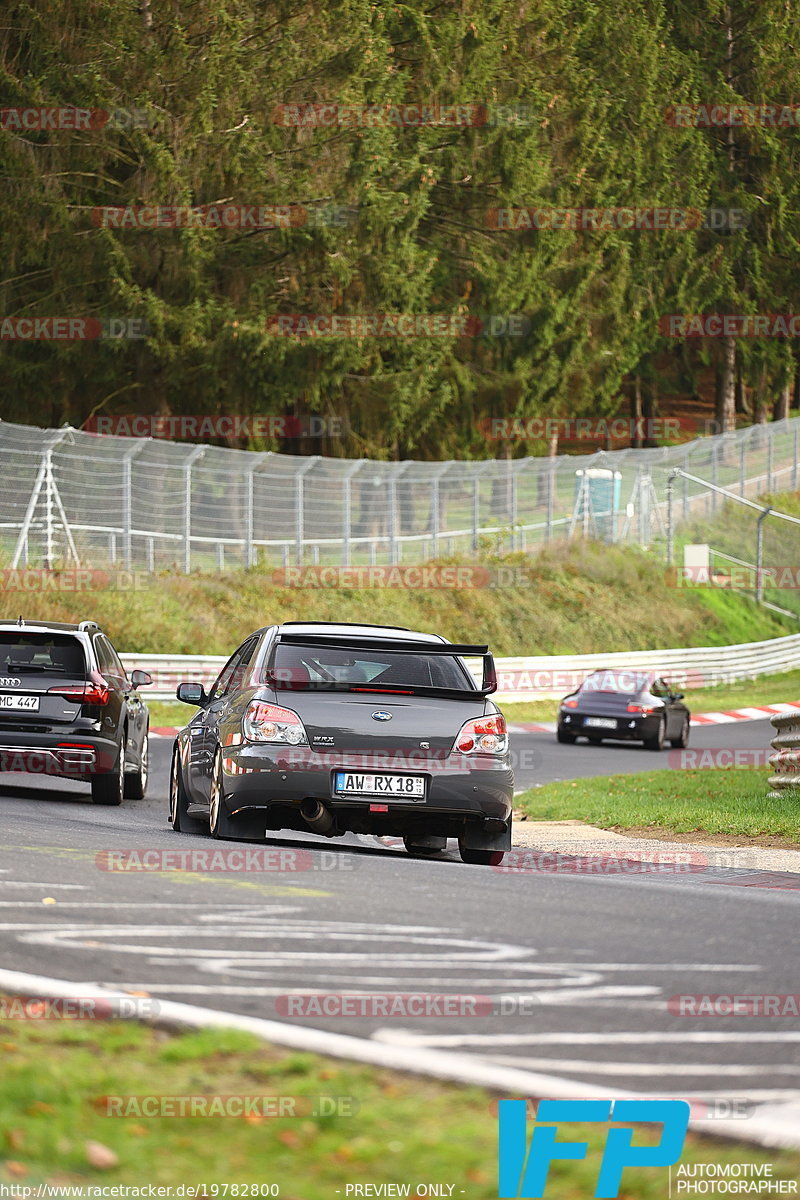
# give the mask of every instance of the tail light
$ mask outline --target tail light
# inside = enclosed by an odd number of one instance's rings
[[[649,714],[657,711],[656,707],[650,706],[646,706],[635,704],[628,704],[627,711],[631,713]]]
[[[495,713],[483,718],[474,719],[466,722],[460,730],[455,742],[455,750],[462,754],[475,754],[504,755],[508,748],[508,739],[505,719],[501,713]]]
[[[262,743],[279,743],[291,745],[308,745],[308,740],[304,726],[298,714],[291,710],[259,700],[253,700],[249,704],[242,721],[242,732],[246,741]]]
[[[562,702],[562,707],[567,708],[573,709],[578,707],[578,701],[574,699],[567,699]]]
[[[97,671],[90,671],[89,679],[85,684],[56,686],[48,689],[48,694],[57,695],[85,705],[106,706],[109,700],[110,690],[102,676]]]

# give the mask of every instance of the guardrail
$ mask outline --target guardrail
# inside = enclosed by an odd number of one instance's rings
[[[772,790],[768,794],[767,799],[800,798],[800,712],[776,715],[770,719],[777,733],[770,744],[777,752],[769,758],[769,763],[774,771],[768,781]]]
[[[636,651],[595,654],[501,658],[497,660],[498,684],[497,700],[508,702],[557,698],[576,688],[590,672],[607,667],[614,670],[655,671],[688,690],[800,668],[800,633],[780,638],[731,646]],[[145,690],[147,697],[154,700],[174,699],[177,684],[182,681],[202,682],[208,688],[227,660],[227,656],[142,654],[122,654],[128,672],[136,668],[151,672],[155,685]]]

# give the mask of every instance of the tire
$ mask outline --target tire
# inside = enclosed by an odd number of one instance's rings
[[[125,775],[124,786],[124,796],[129,799],[140,800],[144,798],[147,790],[149,757],[149,730],[146,730],[142,744],[139,766],[137,772]]]
[[[470,849],[463,846],[459,841],[459,853],[461,858],[464,863],[475,865],[479,865],[496,866],[501,864],[505,856],[505,851],[474,849]]]
[[[557,741],[562,744],[574,744],[576,741],[576,735],[562,731],[561,729],[557,729]]]
[[[678,738],[670,738],[670,743],[673,748],[685,748],[689,745],[690,727],[690,722],[688,717],[686,717],[682,726],[681,732]]]
[[[446,843],[441,847],[431,847],[414,843],[413,839],[407,836],[403,836],[403,842],[407,853],[413,857],[424,858],[431,858],[443,852],[446,847]]]
[[[183,780],[179,754],[177,744],[173,750],[170,772],[170,800],[169,823],[176,832],[199,834],[208,832],[204,822],[187,814],[189,799]]]
[[[666,721],[661,717],[656,733],[651,736],[644,739],[643,743],[646,748],[655,751],[662,751],[665,746]]]
[[[222,755],[218,749],[213,762],[210,791],[209,830],[212,837],[216,839],[232,839],[236,836],[233,830],[231,819],[224,807],[223,800],[223,788]]]
[[[91,779],[91,792],[93,804],[104,806],[119,806],[122,802],[124,791],[124,735],[123,742],[120,748],[114,768],[110,772],[94,775]]]

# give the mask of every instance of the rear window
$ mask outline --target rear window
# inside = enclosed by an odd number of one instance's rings
[[[451,656],[396,652],[295,645],[279,643],[271,670],[279,686],[294,687],[315,686],[328,687],[375,684],[400,687],[432,687],[468,691],[474,690],[476,684],[455,658]]]
[[[85,661],[82,643],[78,639],[67,634],[20,631],[11,633],[7,632],[0,633],[0,683],[3,676],[50,673],[80,678],[85,675]]]
[[[580,688],[580,693],[606,692],[633,696],[647,690],[652,678],[649,673],[633,670],[620,669],[615,671],[610,669],[592,673],[584,681]]]

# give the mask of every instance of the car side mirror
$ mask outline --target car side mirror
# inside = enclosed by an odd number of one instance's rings
[[[153,683],[152,677],[149,673],[139,669],[135,669],[131,674],[131,682],[134,688],[141,686],[149,685]]]
[[[177,699],[185,703],[194,705],[202,708],[207,702],[208,698],[202,685],[198,683],[189,682],[185,682],[178,685],[176,692]]]

